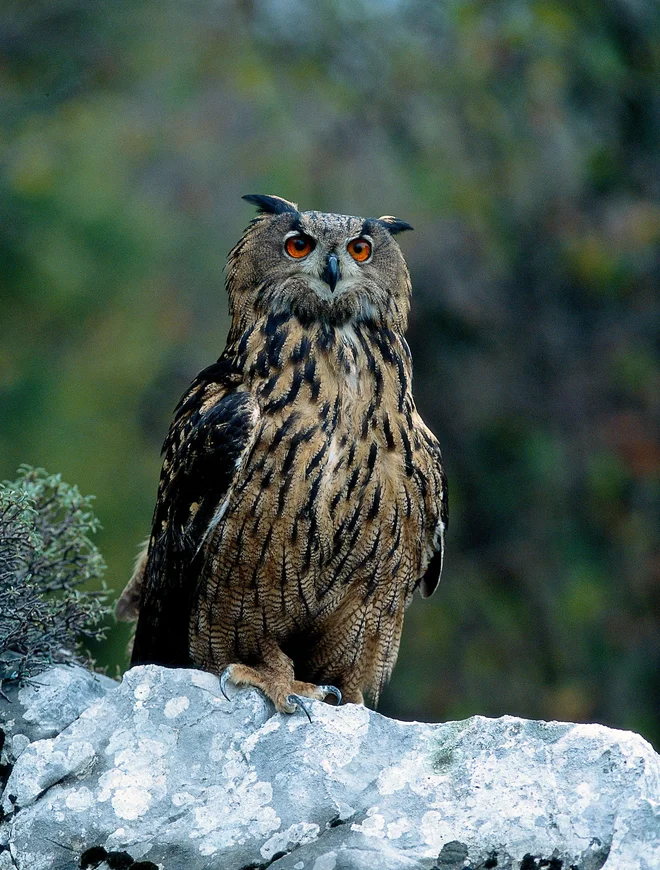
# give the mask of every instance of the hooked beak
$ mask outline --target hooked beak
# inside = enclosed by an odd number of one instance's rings
[[[339,265],[339,261],[337,255],[333,253],[330,253],[327,258],[321,277],[323,281],[329,285],[331,292],[334,292],[335,288],[340,276]]]

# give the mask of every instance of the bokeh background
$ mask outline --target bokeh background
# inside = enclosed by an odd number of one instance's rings
[[[42,466],[95,495],[108,583],[118,594],[130,573],[137,543],[148,535],[160,464],[159,451],[175,402],[195,373],[220,355],[228,327],[223,272],[225,256],[254,212],[240,197],[245,192],[277,193],[310,208],[365,215],[396,214],[417,228],[400,239],[413,276],[414,300],[410,331],[418,405],[443,444],[450,483],[450,526],[445,576],[433,600],[416,600],[407,616],[400,660],[380,709],[393,716],[438,720],[479,713],[594,721],[635,729],[660,745],[660,554],[659,550],[660,4],[646,0],[329,0],[317,4],[293,0],[5,0],[0,10],[0,478],[12,478],[21,462]],[[127,628],[109,623],[108,640],[93,651],[111,674],[126,665]]]

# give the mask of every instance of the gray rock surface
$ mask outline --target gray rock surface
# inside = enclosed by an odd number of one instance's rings
[[[4,699],[0,694],[0,724],[4,733],[3,762],[14,763],[25,747],[32,741],[55,736],[76,719],[88,707],[118,685],[115,681],[74,664],[65,666],[55,666],[31,678],[21,688],[14,683],[4,683],[3,688]]]
[[[640,736],[595,725],[535,722],[509,717],[493,720],[480,717],[437,725],[396,722],[359,706],[332,707],[315,702],[311,724],[302,713],[280,716],[255,690],[234,690],[230,703],[221,695],[218,678],[202,672],[146,666],[130,670],[119,687],[94,702],[57,735],[31,742],[18,757],[1,798],[5,817],[0,845],[0,870],[68,870],[82,865],[110,867],[114,853],[127,852],[139,867],[169,870],[239,870],[270,866],[282,870],[479,868],[647,870],[660,867],[660,758]]]

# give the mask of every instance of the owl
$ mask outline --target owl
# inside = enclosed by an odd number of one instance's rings
[[[151,535],[116,609],[120,618],[138,617],[131,662],[195,667],[219,674],[224,694],[229,683],[260,688],[280,712],[310,711],[310,700],[333,696],[340,701],[375,704],[396,662],[405,611],[417,587],[425,598],[434,591],[441,573],[448,515],[446,481],[438,442],[419,416],[413,401],[411,355],[404,337],[411,295],[409,272],[394,236],[413,227],[388,215],[377,219],[299,210],[295,204],[276,196],[247,195],[259,212],[229,255],[227,285],[231,322],[226,348],[216,363],[201,371],[179,403],[167,437]]]

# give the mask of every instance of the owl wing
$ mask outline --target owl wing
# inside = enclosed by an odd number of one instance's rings
[[[440,447],[436,439],[429,431],[430,438],[426,438],[427,456],[431,472],[428,476],[434,482],[429,493],[437,518],[433,539],[433,554],[420,583],[420,591],[423,598],[431,597],[439,582],[443,566],[445,546],[445,534],[449,523],[447,480],[443,465]]]
[[[163,447],[164,458],[140,600],[139,614],[131,664],[155,663],[184,666],[190,663],[188,644],[188,628],[192,596],[195,590],[195,567],[202,556],[202,545],[206,535],[229,495],[237,470],[254,430],[256,402],[250,394],[239,389],[240,377],[232,368],[231,361],[221,358],[217,363],[200,373],[176,408],[174,419]]]

